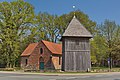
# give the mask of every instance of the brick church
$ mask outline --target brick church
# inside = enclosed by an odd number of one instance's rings
[[[21,55],[21,67],[23,68],[27,68],[31,69],[40,70],[53,69],[53,70],[57,69],[61,69],[61,66],[62,68],[63,69],[61,70],[70,72],[72,71],[76,72],[81,71],[89,71],[91,68],[90,51],[90,43],[89,39],[93,37],[92,36],[90,32],[81,24],[75,16],[74,16],[67,28],[62,36],[62,45],[60,44],[55,43],[42,40],[41,42],[37,43],[30,44]],[[61,65],[61,60],[62,61],[62,67]]]
[[[28,45],[28,46],[21,55],[21,68],[25,69],[38,70],[50,70],[61,69],[62,52],[62,45],[60,44],[55,43],[46,41],[44,40],[43,40],[38,43],[32,43]]]

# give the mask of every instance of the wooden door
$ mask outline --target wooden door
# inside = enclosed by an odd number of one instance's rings
[[[44,70],[44,62],[40,62],[40,70]]]
[[[39,69],[42,70],[44,70],[44,58],[42,57],[40,57]]]

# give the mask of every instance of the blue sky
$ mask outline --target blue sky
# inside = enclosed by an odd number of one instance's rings
[[[72,6],[74,5],[76,6],[76,10],[79,9],[89,16],[91,20],[96,21],[99,25],[102,21],[103,23],[105,19],[108,19],[114,21],[118,24],[120,24],[120,0],[24,0],[30,3],[34,6],[35,10],[36,13],[41,12],[47,12],[51,14],[55,14],[60,15],[67,13],[71,12],[69,11],[73,11],[73,10]],[[5,1],[15,1],[13,0],[0,0],[0,2]]]

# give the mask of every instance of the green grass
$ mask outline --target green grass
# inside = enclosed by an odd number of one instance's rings
[[[112,72],[120,72],[120,67],[116,67],[111,69],[111,70],[107,67],[92,67],[90,72],[62,72],[58,70],[54,71],[55,70],[46,70],[43,72],[38,71],[40,70],[34,71],[26,71],[26,72],[39,73],[52,74],[79,74],[92,73],[99,73]],[[0,68],[0,71],[18,71],[22,69],[19,68]]]
[[[108,67],[92,67],[91,71],[96,72],[120,72],[120,68],[118,67],[113,68],[111,69]]]
[[[0,71],[14,71],[14,69],[12,68],[0,68]]]

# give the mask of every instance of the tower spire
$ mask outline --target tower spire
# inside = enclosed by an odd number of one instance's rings
[[[75,5],[73,5],[74,15],[75,18]]]

